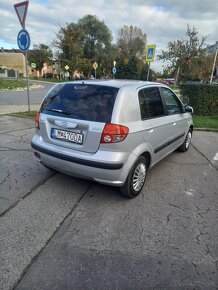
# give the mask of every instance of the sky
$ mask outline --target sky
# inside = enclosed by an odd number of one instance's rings
[[[147,44],[156,45],[157,47],[156,54],[160,54],[161,50],[166,50],[169,42],[172,41],[185,38],[185,34],[187,27],[187,23],[191,27],[195,27],[199,33],[199,37],[207,36],[206,44],[213,45],[218,39],[218,0],[118,0],[96,0],[92,1],[88,0],[29,0],[29,3],[26,20],[26,30],[29,32],[31,40],[31,48],[33,44],[44,43],[50,45],[55,38],[60,27],[65,27],[66,23],[75,22],[87,14],[95,15],[107,25],[111,32],[113,37],[113,42],[116,42],[119,29],[125,25],[131,25],[139,27],[147,36]],[[23,1],[0,0],[0,47],[7,49],[18,48],[17,41],[17,33],[22,29],[13,5]],[[154,61],[151,66],[158,71],[162,71],[162,65],[159,61]]]

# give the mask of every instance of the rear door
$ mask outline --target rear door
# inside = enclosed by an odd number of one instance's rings
[[[64,147],[89,153],[93,153],[97,151],[99,147],[101,138],[101,134],[104,128],[106,122],[110,122],[114,104],[118,90],[117,88],[109,87],[100,85],[96,85],[72,82],[70,83],[58,84],[51,89],[43,102],[40,111],[40,130],[43,141]]]
[[[161,96],[158,87],[149,87],[143,89],[139,91],[139,100],[141,113],[143,132],[145,142],[149,145],[153,152],[153,163],[156,163],[160,159],[164,157],[169,151],[169,142],[171,135],[171,126],[166,118],[163,104]]]
[[[160,87],[160,91],[162,95],[163,100],[166,110],[167,114],[167,118],[168,120],[171,125],[171,136],[170,145],[171,149],[175,149],[179,147],[184,139],[190,124],[190,118],[188,114],[184,113],[183,106],[181,102],[178,98],[173,92],[173,91],[165,87]]]

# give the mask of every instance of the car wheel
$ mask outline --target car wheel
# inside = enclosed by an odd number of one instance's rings
[[[145,157],[141,156],[140,156],[135,163],[132,168],[128,176],[126,181],[122,187],[120,189],[122,195],[129,198],[133,198],[137,196],[141,191],[145,182],[146,177],[147,173],[147,162]]]
[[[192,135],[192,131],[190,128],[183,143],[178,149],[180,150],[178,151],[185,152],[189,149],[191,143]]]

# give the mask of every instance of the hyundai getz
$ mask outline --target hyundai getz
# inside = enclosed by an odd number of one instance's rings
[[[194,110],[189,106],[184,106],[182,102],[170,88],[162,84],[141,81],[119,80],[108,80],[98,81],[80,81],[57,84],[47,93],[36,116],[36,131],[31,143],[36,159],[47,167],[73,176],[96,181],[103,184],[120,187],[122,195],[132,198],[138,195],[141,191],[145,182],[147,170],[167,155],[177,149],[184,152],[188,150],[191,142],[193,127],[191,114]]]

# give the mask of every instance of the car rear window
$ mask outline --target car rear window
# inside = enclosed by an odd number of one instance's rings
[[[41,107],[40,111],[46,114],[55,115],[59,116],[63,115],[66,117],[84,120],[102,122],[110,122],[114,104],[119,88],[105,86],[88,84],[68,84],[59,84],[53,87],[51,91],[47,95],[44,100]]]

